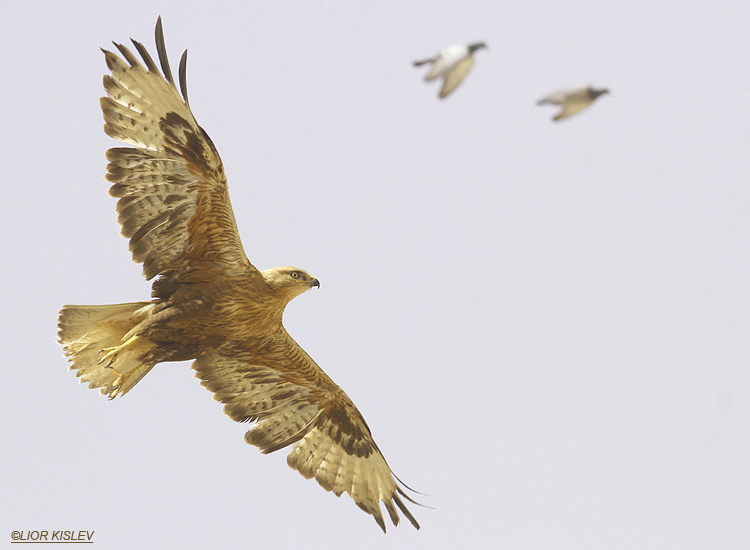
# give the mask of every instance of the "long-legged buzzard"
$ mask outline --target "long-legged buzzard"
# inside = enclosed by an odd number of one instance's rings
[[[201,382],[223,404],[225,413],[236,422],[254,422],[244,439],[266,454],[293,445],[287,460],[289,466],[338,496],[345,492],[385,530],[381,501],[395,526],[400,522],[397,507],[416,528],[420,527],[401,499],[410,499],[381,454],[362,415],[341,388],[333,382],[282,326],[282,315],[288,302],[320,282],[303,270],[288,266],[259,271],[250,263],[243,250],[230,203],[223,166],[216,148],[189,109],[186,85],[186,52],[181,58],[178,90],[168,63],[160,18],[156,26],[156,44],[161,72],[141,43],[132,41],[145,66],[124,45],[114,44],[122,57],[103,49],[111,75],[103,76],[107,95],[101,99],[106,134],[133,147],[108,149],[108,180],[113,183],[109,193],[116,198],[121,235],[129,239],[133,260],[142,263],[145,278],[154,279],[151,301],[95,306],[67,305],[59,314],[59,340],[78,377],[111,398],[125,394],[159,362],[191,360]]]

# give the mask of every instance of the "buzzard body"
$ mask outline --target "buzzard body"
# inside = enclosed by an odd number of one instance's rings
[[[103,51],[111,74],[103,77],[107,96],[101,99],[105,133],[133,147],[108,149],[107,179],[113,183],[109,194],[116,198],[121,234],[129,240],[133,260],[143,264],[143,275],[153,282],[151,301],[99,306],[64,306],[59,317],[59,342],[80,379],[111,398],[127,393],[157,362],[191,360],[201,383],[223,404],[226,415],[239,422],[254,422],[244,439],[267,454],[293,444],[287,464],[336,494],[346,493],[385,530],[381,502],[395,525],[399,523],[398,509],[418,528],[402,497],[409,500],[382,456],[362,415],[346,395],[290,336],[282,325],[283,310],[292,299],[320,283],[306,272],[290,266],[260,271],[249,262],[242,246],[229,199],[222,161],[208,135],[196,122],[189,107],[186,86],[186,51],[181,58],[178,89],[168,64],[160,19],[156,27],[156,43],[161,72],[142,44],[132,41],[143,63],[124,45],[115,44],[120,55]]]

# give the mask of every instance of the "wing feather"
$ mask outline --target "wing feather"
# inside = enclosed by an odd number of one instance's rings
[[[460,84],[471,69],[474,63],[474,58],[471,55],[456,65],[456,66],[446,73],[443,85],[439,95],[440,98],[444,98],[449,94]]]
[[[155,36],[156,34],[156,42],[157,52],[164,76],[168,83],[174,87],[175,85],[168,59],[163,36],[163,31],[161,18],[160,15],[157,19]]]
[[[577,98],[572,99],[562,103],[562,110],[553,117],[553,120],[558,121],[580,112],[581,111],[587,108],[592,104],[592,100],[581,100]]]
[[[265,355],[246,360],[237,351],[216,353],[199,358],[192,364],[203,385],[214,393],[214,398],[225,404],[225,413],[236,421],[256,421],[245,435],[246,442],[256,446],[265,454],[292,445],[286,462],[307,479],[315,479],[324,489],[338,495],[348,493],[358,506],[373,517],[382,529],[386,529],[380,504],[384,505],[393,524],[399,525],[399,508],[415,527],[419,525],[398,496],[405,494],[374,441],[365,420],[349,398],[285,332],[277,349]]]
[[[244,253],[230,203],[223,166],[217,150],[206,133],[197,123],[187,103],[186,58],[184,54],[180,65],[181,95],[174,82],[167,58],[160,18],[156,27],[156,44],[162,73],[141,42],[132,41],[145,66],[123,44],[114,44],[122,57],[103,49],[111,74],[103,77],[107,96],[100,101],[105,122],[104,129],[109,136],[134,146],[130,148],[112,148],[107,152],[108,168],[107,179],[114,184],[110,189],[110,195],[119,199],[117,209],[122,235],[129,239],[133,260],[143,264],[143,273],[147,280],[159,275],[174,282],[182,273],[209,270],[232,273],[256,271]]]
[[[150,55],[142,43],[131,39],[131,41],[136,48],[139,53],[146,64],[148,72],[157,74],[160,72],[157,68]]]
[[[179,69],[179,73],[180,85],[185,104],[189,106],[189,101],[188,97],[187,84],[186,72],[187,62],[187,50],[185,50],[181,57]]]

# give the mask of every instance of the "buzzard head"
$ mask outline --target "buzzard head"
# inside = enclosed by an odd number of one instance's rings
[[[319,281],[304,270],[294,267],[286,266],[269,269],[261,272],[265,281],[284,302],[287,303],[296,297],[313,287],[320,287]]]

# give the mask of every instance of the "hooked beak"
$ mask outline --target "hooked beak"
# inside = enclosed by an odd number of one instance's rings
[[[313,278],[310,282],[311,289],[312,287],[316,287],[318,288],[320,287],[320,283],[318,279],[317,278]]]

